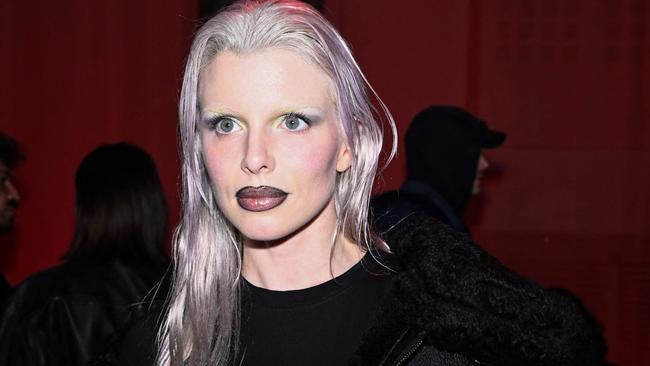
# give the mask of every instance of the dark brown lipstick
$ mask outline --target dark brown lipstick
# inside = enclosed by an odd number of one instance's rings
[[[253,187],[248,186],[237,191],[236,195],[238,204],[244,209],[249,211],[258,212],[269,210],[278,206],[285,200],[288,194],[285,192],[277,188],[266,186]]]

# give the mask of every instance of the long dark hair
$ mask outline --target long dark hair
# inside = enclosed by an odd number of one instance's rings
[[[118,257],[142,260],[164,261],[166,257],[164,246],[167,230],[168,218],[166,201],[154,161],[145,151],[138,147],[127,143],[118,143],[98,147],[84,158],[77,170],[75,179],[76,197],[76,226],[70,249],[64,254],[64,259],[71,261],[81,259],[104,260]]]

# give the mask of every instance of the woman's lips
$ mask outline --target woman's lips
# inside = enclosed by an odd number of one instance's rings
[[[285,192],[277,188],[266,186],[253,187],[248,186],[237,191],[236,195],[238,204],[244,209],[250,211],[257,212],[269,210],[278,206],[285,200],[288,194]]]

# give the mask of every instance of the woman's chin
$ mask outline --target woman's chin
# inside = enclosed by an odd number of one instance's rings
[[[257,226],[255,227],[246,227],[238,228],[246,244],[254,244],[256,242],[262,242],[267,244],[271,242],[280,242],[292,236],[297,230],[297,228],[281,227],[269,227]]]

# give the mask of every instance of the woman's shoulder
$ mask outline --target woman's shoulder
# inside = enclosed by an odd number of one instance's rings
[[[3,319],[11,317],[13,321],[27,317],[54,302],[65,301],[66,296],[65,285],[65,280],[67,276],[65,267],[61,265],[40,271],[32,275],[20,283],[13,291],[11,295],[7,300],[4,312]]]
[[[166,272],[167,264],[150,264],[146,263],[137,265],[117,260],[106,262],[87,264],[66,263],[39,272],[26,279],[15,288],[11,296],[7,301],[5,311],[12,312],[13,317],[30,319],[42,312],[48,312],[50,308],[62,308],[73,307],[81,312],[86,306],[96,307],[103,304],[113,309],[118,305],[130,308],[135,304],[144,303],[143,300],[158,289]]]
[[[108,345],[105,351],[88,364],[94,366],[143,366],[154,365],[157,352],[157,336],[161,317],[160,309],[156,309],[132,324],[132,326],[115,335]]]
[[[15,353],[21,352],[30,357],[35,357],[34,347],[38,347],[40,353],[50,355],[62,355],[74,349],[85,355],[92,355],[105,349],[106,340],[130,326],[134,320],[152,312],[162,302],[167,291],[167,281],[163,278],[164,266],[157,266],[152,272],[152,278],[157,275],[158,286],[153,280],[149,281],[140,277],[140,270],[130,270],[124,264],[111,262],[88,265],[62,265],[37,273],[20,284],[8,302],[0,323],[0,348]],[[115,275],[118,283],[101,279]],[[66,344],[65,348],[58,344]]]
[[[429,216],[413,215],[389,232],[385,238],[395,255],[398,270],[394,277],[394,284],[388,305],[384,307],[384,317],[399,317],[399,321],[426,334],[426,341],[441,350],[459,352],[471,358],[501,365],[542,364],[565,365],[596,365],[603,361],[605,349],[601,331],[578,300],[560,291],[548,290],[507,268],[472,241],[468,235],[457,231]]]
[[[139,316],[133,320],[125,327],[115,332],[103,351],[89,364],[93,366],[127,366],[136,365],[141,366],[154,365],[157,352],[157,335],[166,310],[167,299],[171,286],[171,272],[167,272],[160,283],[155,293],[150,293],[139,312],[133,312]]]

